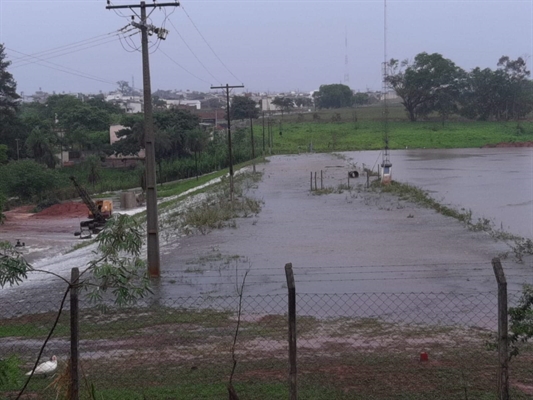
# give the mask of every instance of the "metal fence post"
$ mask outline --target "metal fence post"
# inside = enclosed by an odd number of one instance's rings
[[[79,268],[72,268],[71,273],[70,302],[70,345],[71,349],[70,353],[70,375],[71,379],[70,386],[70,393],[69,400],[79,400],[78,352],[79,336],[78,337],[79,325],[79,310],[78,295],[79,273]]]
[[[287,263],[285,267],[288,291],[288,324],[289,328],[288,332],[289,350],[289,400],[297,400],[298,397],[297,392],[297,357],[296,334],[296,307],[295,284],[292,267],[292,263]]]
[[[504,272],[499,258],[492,258],[492,263],[498,286],[498,341],[499,359],[498,382],[499,400],[509,400],[509,377],[508,364],[509,360],[508,341],[508,309],[507,288],[507,284]]]

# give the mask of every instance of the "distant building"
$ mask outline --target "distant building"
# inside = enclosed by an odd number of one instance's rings
[[[135,95],[129,95],[125,96],[118,92],[114,92],[109,94],[105,97],[105,101],[113,103],[117,105],[127,113],[133,114],[143,112],[143,101],[141,96]]]
[[[106,159],[106,165],[110,167],[121,167],[134,166],[137,162],[145,159],[145,150],[141,149],[136,155],[124,155],[120,154],[108,156]],[[125,126],[116,124],[118,125],[111,125],[109,129],[110,141],[110,145],[122,139],[117,136],[117,132],[121,130],[126,128]]]
[[[261,98],[261,104],[260,102],[261,110],[264,111],[279,111],[282,109],[281,108],[271,103],[273,102],[274,98],[268,97],[263,97],[265,98]]]
[[[201,108],[201,101],[199,100],[165,100],[167,104],[167,106],[178,106],[183,105],[196,108],[196,110],[200,110]]]

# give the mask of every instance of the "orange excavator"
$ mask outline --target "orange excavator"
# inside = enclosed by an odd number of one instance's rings
[[[78,236],[83,239],[87,238],[91,238],[92,234],[98,234],[104,227],[107,220],[112,216],[113,208],[113,204],[111,200],[99,200],[93,201],[86,190],[77,182],[74,176],[70,177],[80,197],[89,210],[88,216],[88,220],[80,222],[80,230],[74,233],[75,236]]]

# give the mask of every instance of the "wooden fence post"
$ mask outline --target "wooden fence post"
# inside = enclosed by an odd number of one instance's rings
[[[507,284],[504,272],[499,258],[492,258],[492,263],[498,286],[498,342],[499,358],[498,381],[499,400],[509,400],[509,377],[508,364],[509,360],[508,341],[508,309],[507,288]]]
[[[313,174],[314,173],[310,172],[310,190],[313,191]]]
[[[69,400],[78,400],[79,398],[78,354],[79,336],[78,337],[79,329],[79,307],[78,296],[79,274],[79,268],[72,268],[71,273],[70,302],[70,348],[71,346],[70,355],[70,375],[71,379],[70,386],[70,393]]]
[[[285,267],[288,291],[288,324],[289,328],[288,332],[289,350],[289,400],[298,400],[297,389],[297,357],[296,334],[296,307],[295,284],[292,267],[292,263],[287,263]]]
[[[321,169],[320,174],[321,187],[322,191],[324,189],[323,184],[323,172]]]
[[[317,188],[317,173],[316,170],[314,176],[315,190],[319,190]]]

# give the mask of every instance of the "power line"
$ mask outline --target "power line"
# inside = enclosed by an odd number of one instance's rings
[[[43,60],[38,57],[32,56],[6,47],[7,50],[17,53],[22,54],[29,57],[35,58],[37,61],[32,62],[42,66],[48,68],[80,77],[100,82],[114,85],[115,83],[106,80],[77,70],[47,61]],[[46,65],[41,63],[47,63],[52,65]]]
[[[47,56],[51,56],[52,54],[64,52],[72,48],[77,49],[82,49],[91,44],[102,42],[102,44],[110,42],[108,41],[110,35],[111,37],[126,33],[133,29],[125,30],[127,27],[122,28],[122,29],[79,41],[64,45],[34,53],[26,57],[22,57],[13,64],[15,64],[18,62],[24,62],[33,57],[39,56],[40,57]],[[116,40],[114,38],[110,41]],[[70,54],[69,52],[64,54]]]
[[[175,30],[178,35],[192,54],[200,64],[206,71],[216,82],[220,82],[207,68],[197,56],[195,53],[185,40],[173,23],[172,20],[168,19],[171,25]]]
[[[48,55],[44,58],[41,58],[42,61],[45,61],[54,58],[71,54],[81,51],[85,50],[102,45],[114,42],[120,37],[117,37],[107,41],[94,44],[90,46],[80,47],[70,50],[72,51],[67,51],[63,53],[52,55]],[[24,59],[23,64],[19,64],[12,66],[12,68],[16,68],[25,66],[30,64],[34,64],[36,62],[34,61],[29,61],[25,60]],[[138,32],[134,32],[128,36],[132,36],[138,34]]]
[[[181,7],[192,24],[201,37],[212,52],[218,60],[229,73],[238,81],[242,82],[241,80],[236,77],[233,73],[220,58],[216,53],[209,43],[207,41],[198,28],[187,12],[182,5]]]
[[[209,82],[199,77],[193,73],[188,70],[173,59],[167,54],[162,50],[160,48],[159,52],[166,56],[171,61],[187,73],[194,77],[195,78],[205,83],[210,84]]]

